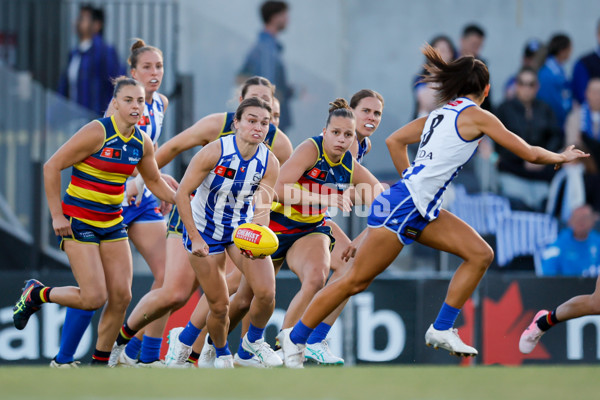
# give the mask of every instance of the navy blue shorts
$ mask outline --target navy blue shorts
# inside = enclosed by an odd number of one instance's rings
[[[167,236],[174,235],[181,236],[183,235],[184,227],[183,223],[180,218],[177,206],[174,205],[172,208],[170,213],[168,217],[167,228]]]
[[[233,236],[228,237],[221,241],[217,241],[200,231],[198,231],[202,237],[209,247],[209,255],[224,253],[226,248],[233,244]],[[189,237],[184,226],[182,235],[183,244],[187,251],[191,253],[192,251],[192,242]]]
[[[135,200],[132,200],[130,204],[122,207],[123,224],[127,227],[134,223],[160,222],[164,221],[164,217],[160,211],[160,207],[156,199],[153,195],[149,196],[144,195],[139,206],[135,206]]]
[[[372,228],[384,227],[396,233],[401,243],[407,245],[418,239],[422,231],[427,225],[429,221],[422,217],[415,205],[410,194],[403,181],[401,180],[395,184],[378,196],[371,205],[370,213],[368,219],[368,226]]]
[[[122,222],[107,228],[101,228],[93,226],[66,215],[65,216],[70,222],[73,234],[70,236],[57,236],[59,246],[61,250],[64,250],[64,242],[68,240],[73,240],[80,243],[91,243],[99,245],[102,242],[106,242],[124,240],[128,238],[127,231]]]
[[[285,258],[288,251],[295,242],[301,238],[308,235],[317,234],[323,234],[329,237],[330,241],[330,251],[332,251],[335,244],[335,239],[332,233],[331,227],[325,225],[321,225],[316,227],[302,232],[296,233],[290,233],[276,232],[279,242],[279,246],[275,253],[271,255],[272,260],[280,260]]]

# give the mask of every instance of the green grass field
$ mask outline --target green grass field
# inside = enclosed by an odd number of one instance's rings
[[[314,367],[299,371],[283,369],[263,370],[248,369],[222,370],[183,370],[83,368],[76,370],[57,370],[46,367],[0,367],[0,399],[45,399],[124,399],[133,400],[176,399],[256,399],[273,400],[280,399],[369,400],[392,399],[429,400],[496,400],[539,400],[559,399],[563,400],[594,399],[600,397],[599,366],[510,367],[453,367],[405,366],[397,367],[377,366],[375,367],[325,368]]]

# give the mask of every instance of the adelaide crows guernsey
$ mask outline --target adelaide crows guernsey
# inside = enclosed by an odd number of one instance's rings
[[[483,135],[473,140],[465,140],[458,131],[457,120],[461,112],[467,108],[477,105],[468,98],[458,98],[431,112],[425,124],[417,154],[411,166],[403,172],[403,178],[415,205],[421,215],[427,220],[431,221],[437,217],[442,203],[442,196],[448,186],[462,168],[476,152],[480,140]]]
[[[62,203],[63,213],[92,226],[103,228],[111,227],[122,221],[121,206],[124,196],[125,182],[132,173],[143,155],[144,145],[144,138],[138,127],[134,126],[134,132],[128,139],[119,132],[113,116],[96,120],[103,126],[105,137],[102,148],[84,160],[73,165],[71,180]]]
[[[236,141],[236,135],[228,135],[220,138],[222,150],[220,159],[198,188],[191,204],[194,221],[197,229],[216,241],[232,241],[233,232],[237,226],[244,223],[251,222],[254,212],[253,207],[253,196],[259,185],[266,171],[270,151],[264,143],[259,144],[256,152],[250,160],[244,160],[240,155]]]
[[[302,190],[324,195],[335,194],[342,194],[351,184],[353,175],[354,159],[350,151],[346,151],[339,162],[335,163],[330,160],[323,148],[323,136],[316,136],[309,139],[316,146],[318,153],[317,160],[313,166],[304,172],[302,176],[294,186]],[[274,232],[293,233],[299,233],[305,230],[321,225],[327,210],[327,206],[317,205],[286,205],[274,202],[270,217],[270,227]]]

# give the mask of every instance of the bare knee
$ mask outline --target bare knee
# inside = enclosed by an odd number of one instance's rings
[[[328,269],[326,268],[315,269],[311,272],[307,273],[302,283],[302,290],[307,291],[313,293],[317,292],[323,288],[326,282]]]
[[[132,299],[132,295],[130,287],[125,287],[116,289],[108,294],[108,300],[110,307],[121,310],[125,310],[129,305]]]
[[[165,291],[159,295],[164,299],[164,303],[168,308],[173,310],[178,309],[184,306],[187,302],[189,298],[188,294],[181,291],[173,291],[169,292]],[[162,289],[158,289],[162,291]]]
[[[102,308],[107,301],[108,297],[106,291],[98,290],[96,291],[81,292],[81,309],[88,311],[92,311]]]
[[[234,298],[233,302],[232,303],[232,308],[234,308],[238,311],[244,313],[246,313],[249,309],[254,296],[250,295],[242,295],[238,293],[237,293]]]
[[[275,300],[275,288],[273,287],[274,288],[264,287],[266,288],[261,288],[257,289],[254,293],[254,297],[256,301],[260,302],[262,304],[272,304]]]
[[[483,242],[470,256],[471,261],[476,265],[485,271],[489,267],[492,262],[494,258],[494,251],[487,243]]]
[[[217,301],[210,304],[210,315],[211,313],[213,319],[214,318],[220,320],[224,320],[227,318],[229,310],[229,301],[227,298],[226,301]]]
[[[341,280],[340,284],[341,283],[345,289],[348,296],[352,296],[356,294],[360,293],[367,289],[370,284],[373,280],[358,279],[354,277],[350,278]]]

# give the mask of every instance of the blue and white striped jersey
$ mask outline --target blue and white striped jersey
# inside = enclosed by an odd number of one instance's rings
[[[359,164],[362,164],[363,159],[369,147],[370,139],[367,137],[365,137],[362,143],[358,140],[358,150],[356,160]]]
[[[260,144],[254,156],[247,161],[242,158],[236,145],[236,135],[228,135],[220,138],[222,150],[220,159],[198,188],[195,196],[191,202],[191,206],[195,224],[197,229],[216,241],[232,241],[233,232],[238,225],[252,221],[253,214],[253,196],[259,185],[266,171],[268,161],[269,151],[264,143]]]
[[[144,111],[140,119],[137,124],[139,128],[147,134],[151,138],[153,143],[156,144],[162,132],[162,128],[164,116],[164,103],[158,92],[153,92],[152,103],[145,103]]]
[[[442,196],[448,186],[462,168],[476,152],[481,137],[469,141],[462,138],[457,128],[457,118],[464,109],[477,105],[472,100],[464,98],[458,98],[431,112],[425,124],[417,154],[411,166],[403,172],[403,179],[420,214],[427,220],[432,221],[438,216],[442,203]]]

